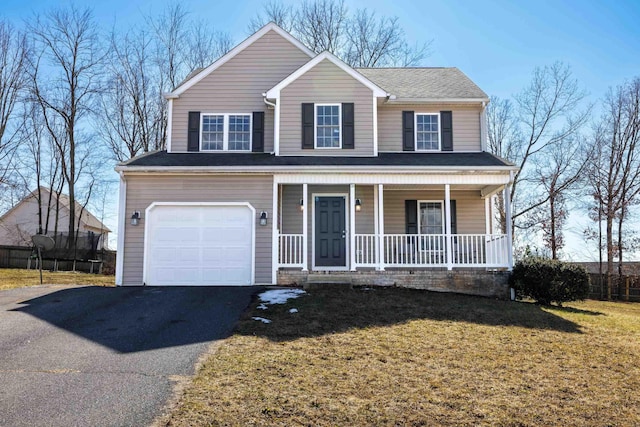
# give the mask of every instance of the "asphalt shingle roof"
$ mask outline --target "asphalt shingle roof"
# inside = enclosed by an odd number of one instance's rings
[[[158,167],[162,166],[189,167],[205,167],[246,166],[249,171],[251,166],[264,167],[297,166],[344,166],[397,167],[401,166],[428,167],[499,167],[512,166],[511,164],[489,153],[483,152],[455,153],[381,153],[376,157],[342,157],[308,156],[277,156],[267,153],[206,153],[202,152],[184,153],[168,153],[164,150],[139,156],[120,165],[123,166]]]
[[[356,68],[357,71],[389,93],[399,98],[432,99],[468,99],[488,98],[487,94],[456,67],[449,68]]]

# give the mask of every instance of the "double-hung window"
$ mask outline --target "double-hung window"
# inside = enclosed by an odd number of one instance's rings
[[[442,236],[445,232],[443,201],[418,201],[418,229],[421,236],[421,246],[422,250],[431,252],[436,251],[441,251],[444,247]]]
[[[316,104],[315,119],[315,148],[341,148],[341,104]]]
[[[201,151],[251,151],[251,114],[202,114],[201,139]]]
[[[440,115],[437,113],[415,113],[415,131],[416,151],[436,151],[440,150]]]

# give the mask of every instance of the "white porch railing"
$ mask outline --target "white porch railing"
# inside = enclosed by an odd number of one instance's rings
[[[466,234],[455,234],[450,237],[452,243],[451,260],[447,261],[447,247],[449,238],[446,234],[430,235],[404,234],[384,234],[382,238],[382,267],[449,267],[507,268],[509,263],[508,254],[508,240],[506,235]],[[279,239],[279,267],[297,267],[304,268],[304,259],[303,234],[280,234]],[[374,267],[378,266],[376,255],[378,236],[374,234],[355,234],[355,267]]]
[[[304,260],[304,250],[307,250],[303,246],[303,234],[280,234],[279,239],[279,266],[284,267],[304,267],[303,258]]]
[[[449,265],[447,258],[447,235],[384,234],[382,252],[383,258],[383,267],[445,267]],[[506,235],[464,234],[456,234],[451,236],[452,248],[450,265],[455,267],[508,268],[508,241]],[[356,267],[376,266],[376,234],[356,234]]]

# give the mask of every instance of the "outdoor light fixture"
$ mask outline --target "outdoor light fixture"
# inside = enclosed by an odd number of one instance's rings
[[[132,216],[131,217],[131,225],[136,226],[138,225],[141,218],[140,217],[140,212],[138,211],[134,211]]]
[[[304,211],[304,200],[302,199],[300,199],[299,206],[299,208],[301,212]]]
[[[267,213],[266,211],[262,211],[260,215],[259,221],[259,225],[262,226],[266,226],[267,224]]]
[[[360,212],[361,210],[362,202],[361,204],[361,199],[356,199],[355,202],[355,208],[356,212]]]

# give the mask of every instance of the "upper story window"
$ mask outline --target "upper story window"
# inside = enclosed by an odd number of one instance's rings
[[[251,114],[202,114],[201,151],[251,151]]]
[[[315,148],[341,148],[341,104],[333,104],[329,105],[317,104],[316,107],[315,121],[316,119],[315,130],[316,135],[315,138]]]
[[[440,115],[437,113],[430,113],[426,114],[416,113],[415,118],[416,122],[415,127],[415,132],[416,150],[432,151],[436,151],[440,150]]]

